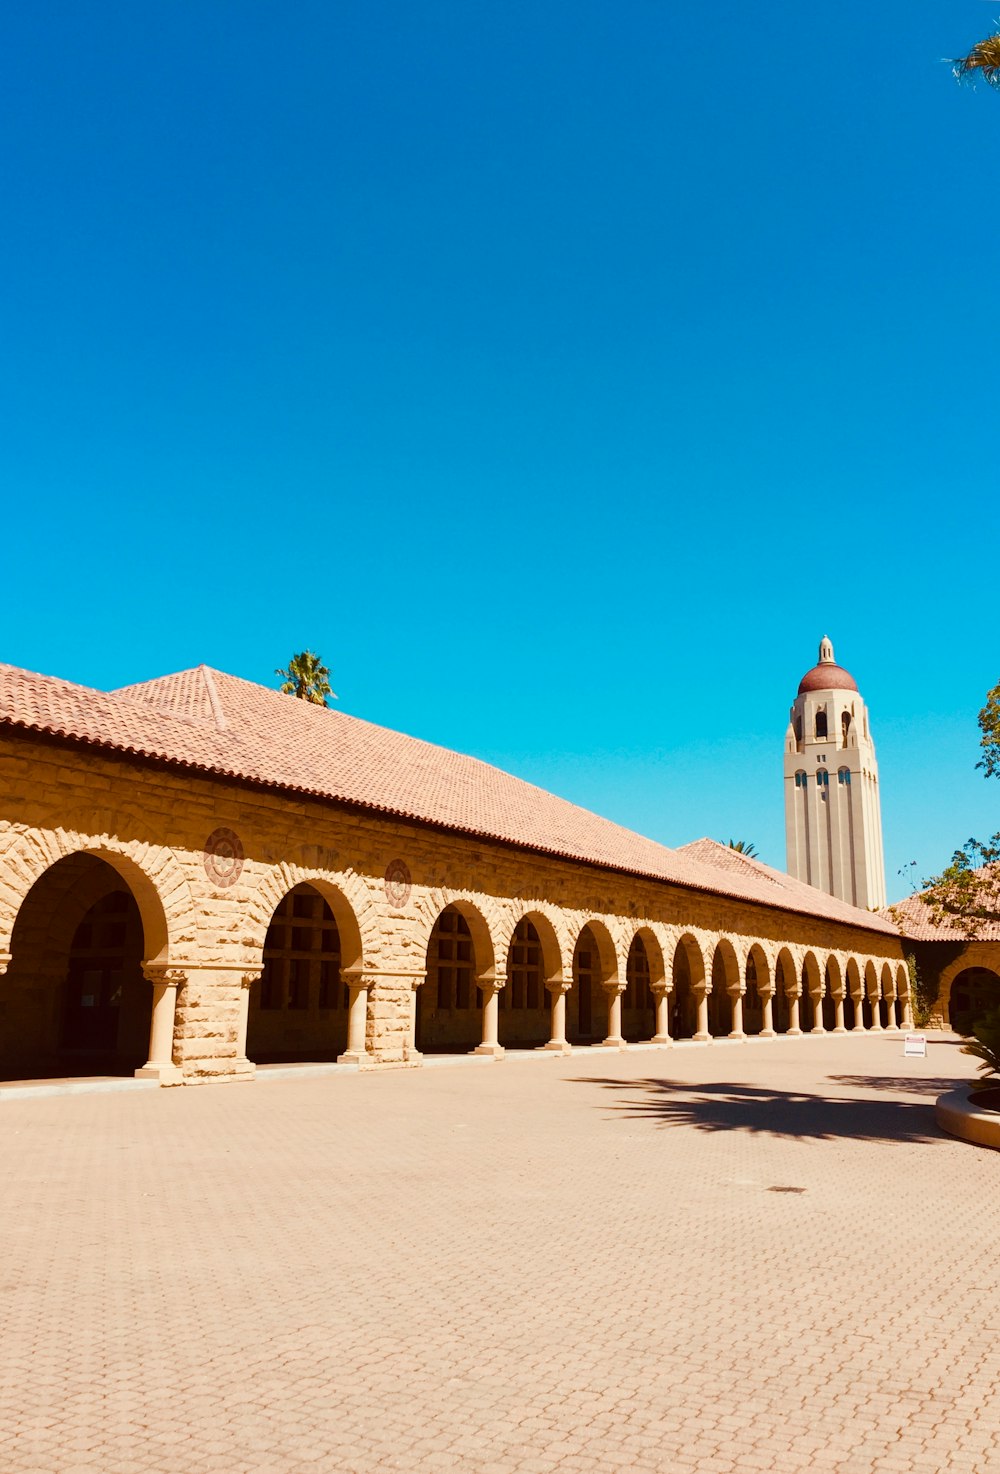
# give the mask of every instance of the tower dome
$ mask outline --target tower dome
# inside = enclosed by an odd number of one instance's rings
[[[857,691],[858,687],[853,677],[835,661],[832,643],[828,637],[824,636],[819,646],[818,663],[804,674],[798,686],[798,695],[823,690],[846,690]]]

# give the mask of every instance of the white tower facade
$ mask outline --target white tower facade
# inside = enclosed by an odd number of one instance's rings
[[[818,662],[801,680],[786,735],[784,765],[787,869],[791,875],[863,909],[879,908],[887,904],[877,763],[866,706],[851,675],[835,662],[832,642],[825,636],[820,645]]]

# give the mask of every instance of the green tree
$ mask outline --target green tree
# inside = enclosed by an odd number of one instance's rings
[[[286,669],[276,669],[275,674],[282,678],[281,692],[323,706],[328,705],[327,697],[337,700],[336,693],[332,691],[329,680],[330,671],[321,661],[320,657],[308,649],[292,656]]]
[[[980,76],[989,85],[1000,89],[1000,33],[996,33],[975,44],[967,55],[952,60],[953,73],[959,81],[974,80]]]
[[[731,838],[728,842],[728,847],[733,850],[743,854],[750,858],[757,857],[758,853],[753,843],[743,840],[735,841]]]
[[[1000,831],[986,840],[969,839],[954,853],[951,863],[940,874],[927,882],[922,896],[931,909],[931,919],[936,924],[951,923],[971,937],[979,934],[987,923],[1000,923]],[[986,702],[978,717],[983,755],[976,766],[983,769],[987,777],[1000,777],[1000,683],[988,692]]]

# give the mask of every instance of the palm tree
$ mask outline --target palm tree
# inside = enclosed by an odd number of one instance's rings
[[[754,843],[743,840],[735,841],[731,838],[728,843],[728,847],[733,850],[743,854],[749,858],[757,857],[757,853]]]
[[[286,669],[276,669],[275,674],[282,678],[281,692],[326,707],[328,698],[338,699],[329,684],[330,670],[322,664],[320,657],[308,649],[292,656]]]
[[[952,63],[954,74],[959,81],[974,80],[978,72],[988,85],[1000,88],[1000,33],[996,33],[975,44],[966,56],[954,59]]]

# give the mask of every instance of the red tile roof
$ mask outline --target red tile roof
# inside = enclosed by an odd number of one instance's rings
[[[352,805],[577,861],[891,934],[897,929],[882,916],[858,910],[742,856],[706,840],[684,850],[671,850],[481,761],[202,666],[107,693],[0,664],[0,724],[202,771],[229,779]]]
[[[896,920],[906,938],[918,941],[1000,941],[1000,922],[982,921],[973,938],[954,922],[945,921],[940,925],[933,924],[931,908],[918,893],[884,909],[880,914],[891,920]]]

